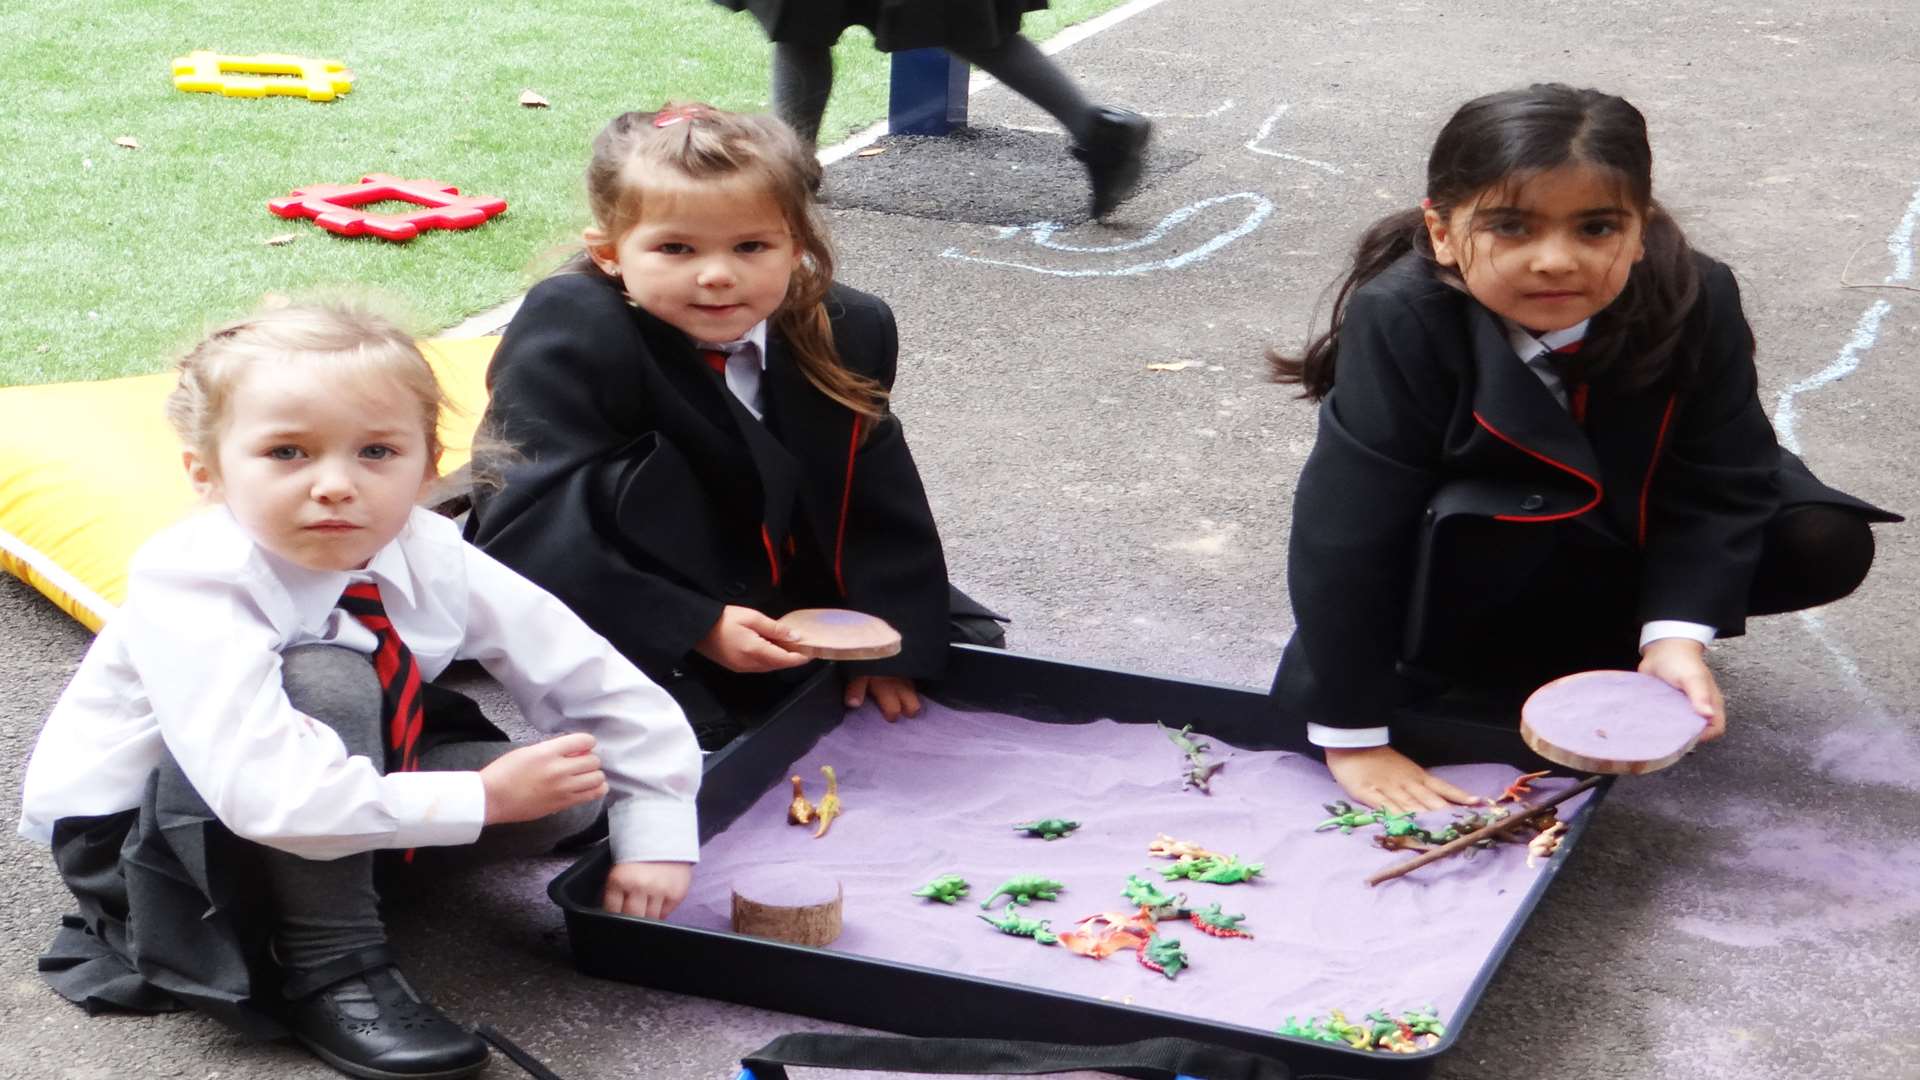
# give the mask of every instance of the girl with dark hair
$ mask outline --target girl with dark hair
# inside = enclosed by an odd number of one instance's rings
[[[1394,748],[1421,735],[1391,728],[1394,707],[1459,687],[1522,689],[1582,668],[1635,667],[1684,691],[1706,724],[1706,740],[1724,733],[1724,702],[1704,655],[1713,639],[1742,634],[1747,616],[1810,608],[1848,595],[1866,576],[1875,549],[1868,523],[1900,518],[1821,484],[1798,458],[1780,447],[1758,399],[1753,340],[1729,268],[1695,251],[1651,193],[1652,160],[1642,113],[1617,96],[1549,83],[1485,96],[1463,105],[1440,132],[1429,160],[1425,200],[1368,228],[1335,298],[1330,326],[1298,357],[1269,352],[1275,379],[1322,403],[1318,435],[1297,487],[1287,575],[1296,624],[1271,690],[1279,710],[1304,722],[1342,787],[1358,801],[1404,811],[1474,801]]]
[[[833,282],[834,255],[812,192],[821,167],[795,134],[777,119],[686,104],[616,117],[595,138],[586,183],[593,221],[574,266],[534,287],[508,327],[488,372],[491,399],[482,427],[515,453],[496,468],[498,488],[477,490],[467,533],[472,542],[557,595],[678,699],[708,750],[724,743],[789,688],[780,675],[808,663],[777,618],[798,607],[848,607],[884,618],[903,634],[904,650],[893,658],[847,665],[849,707],[872,698],[889,719],[920,710],[914,680],[939,673],[950,635],[996,635],[991,614],[949,587],[940,538],[900,424],[888,407],[899,343],[892,313],[883,300]]]
[[[1145,117],[1125,109],[1091,104],[1070,77],[1019,32],[1024,13],[1047,8],[1047,0],[714,0],[733,11],[748,10],[761,22],[772,44],[772,109],[810,144],[815,142],[835,77],[831,48],[848,26],[861,25],[873,32],[876,48],[884,52],[941,47],[986,72],[1054,117],[1072,137],[1071,154],[1087,168],[1092,191],[1091,215],[1102,219],[1133,193],[1141,177],[1151,124]]]

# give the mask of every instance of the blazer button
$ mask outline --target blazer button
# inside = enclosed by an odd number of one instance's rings
[[[726,591],[729,596],[738,598],[745,595],[747,591],[747,587],[744,582],[735,581],[727,586]]]
[[[1540,494],[1529,494],[1520,501],[1520,508],[1525,511],[1537,511],[1545,507],[1546,501]]]
[[[1431,524],[1436,520],[1436,512],[1431,506],[1424,511],[1424,522]]]

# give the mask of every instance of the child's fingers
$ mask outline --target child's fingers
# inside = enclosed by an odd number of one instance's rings
[[[1428,774],[1427,787],[1432,792],[1448,802],[1463,805],[1473,805],[1485,801],[1480,797],[1474,795],[1439,777]],[[1440,807],[1428,807],[1433,810]]]
[[[794,633],[782,623],[754,609],[742,608],[738,623],[762,637],[775,642],[785,642],[793,639]]]
[[[596,743],[593,735],[583,732],[574,732],[553,737],[541,744],[546,748],[562,756],[572,756],[591,752]]]
[[[871,677],[863,675],[849,679],[845,688],[844,702],[847,708],[857,708],[864,704],[866,700]]]

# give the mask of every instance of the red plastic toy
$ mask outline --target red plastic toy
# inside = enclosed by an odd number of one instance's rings
[[[311,217],[318,226],[344,236],[370,235],[393,241],[408,241],[424,229],[464,229],[476,226],[507,209],[506,200],[493,196],[460,196],[457,187],[426,179],[404,179],[384,174],[368,174],[356,185],[312,185],[296,189],[286,197],[270,200],[267,206],[272,213],[283,218]],[[421,205],[424,209],[403,214],[366,213],[355,208],[370,203],[394,200]]]

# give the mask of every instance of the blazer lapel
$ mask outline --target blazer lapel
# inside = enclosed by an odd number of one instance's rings
[[[1539,379],[1516,355],[1501,323],[1486,309],[1474,305],[1469,317],[1475,373],[1473,404],[1474,418],[1483,436],[1495,439],[1565,475],[1573,476],[1592,488],[1595,498],[1601,494],[1600,466],[1585,433]]]
[[[763,386],[767,390],[769,411],[778,421],[785,442],[806,474],[796,478],[809,509],[810,520],[818,550],[832,553],[841,511],[840,502],[846,490],[846,471],[853,432],[851,412],[822,395],[803,374],[786,343],[770,334],[766,375]]]

